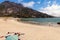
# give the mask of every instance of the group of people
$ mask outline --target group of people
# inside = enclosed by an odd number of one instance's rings
[[[1,36],[0,38],[6,37],[5,38],[5,40],[20,40],[20,35],[25,35],[18,32],[17,33],[15,32],[7,32],[7,35],[5,36]]]

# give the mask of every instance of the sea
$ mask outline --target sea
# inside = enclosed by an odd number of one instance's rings
[[[29,22],[35,24],[45,25],[49,25],[58,26],[57,22],[60,22],[60,18],[22,18],[22,21]]]

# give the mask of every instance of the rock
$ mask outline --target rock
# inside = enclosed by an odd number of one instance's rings
[[[58,22],[56,23],[60,25],[60,22]]]

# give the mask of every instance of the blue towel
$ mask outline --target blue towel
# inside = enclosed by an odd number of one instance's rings
[[[13,36],[9,36],[5,39],[8,40],[18,40],[18,35],[11,35]]]

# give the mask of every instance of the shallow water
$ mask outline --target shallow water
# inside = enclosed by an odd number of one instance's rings
[[[35,23],[43,25],[50,25],[48,24],[56,26],[58,25],[57,22],[60,22],[60,18],[22,18],[22,21],[27,21],[28,22]]]
[[[22,20],[26,21],[30,21],[41,22],[60,22],[60,18],[22,18]]]

